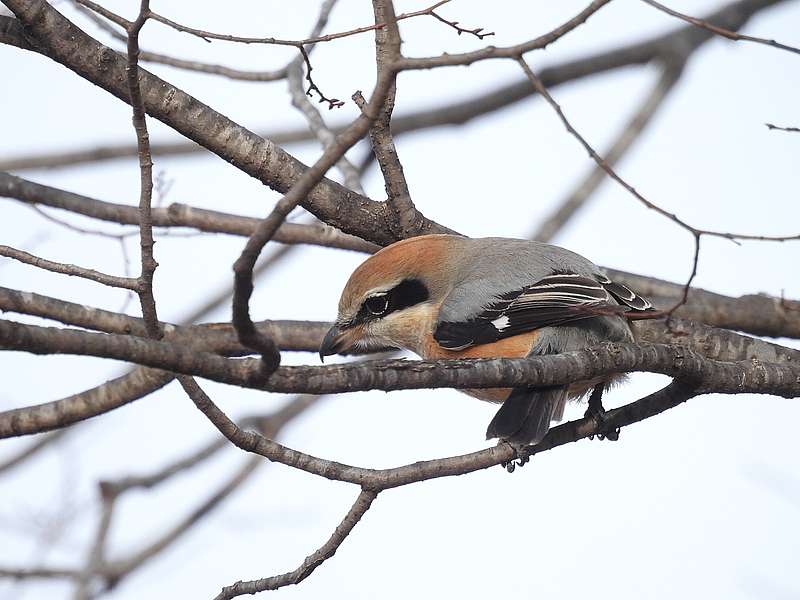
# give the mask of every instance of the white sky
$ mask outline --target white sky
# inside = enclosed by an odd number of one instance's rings
[[[800,595],[795,563],[800,551],[800,477],[796,469],[798,401],[761,396],[707,396],[622,431],[619,443],[585,441],[541,455],[511,476],[499,467],[462,477],[425,483],[383,493],[336,555],[299,586],[273,592],[282,598],[405,598],[412,594],[461,596],[668,598],[678,597],[793,598]],[[800,126],[800,56],[762,46],[714,40],[695,54],[676,89],[618,171],[648,198],[699,227],[772,235],[797,233],[800,135],[767,131],[764,122]],[[543,101],[528,100],[467,125],[400,137],[397,144],[415,202],[427,216],[469,235],[527,236],[593,165]],[[56,448],[0,481],[0,565],[80,565],[97,516],[93,505],[97,479],[149,472],[212,439],[216,432],[173,384],[155,395],[84,424]],[[120,585],[108,598],[211,598],[224,585],[292,570],[327,538],[358,493],[352,485],[336,484],[277,465],[266,465],[245,487],[174,546]],[[353,394],[325,400],[287,428],[282,441],[301,451],[362,466],[387,467],[479,449],[494,407],[448,390]],[[46,58],[0,45],[0,64],[5,82],[0,98],[0,157],[135,140],[128,107]],[[603,265],[680,282],[690,272],[691,236],[640,205],[616,184],[606,182],[586,209],[555,240]],[[539,35],[579,11],[584,3],[473,2],[462,0],[440,10],[448,17],[498,33],[483,42],[453,32],[431,18],[402,23],[405,54],[419,56],[513,43]],[[332,319],[341,287],[361,255],[305,247],[258,284],[252,305],[255,318]],[[179,321],[210,294],[231,284],[231,265],[243,246],[241,237],[162,237],[157,245],[156,295],[161,318]],[[696,285],[731,296],[761,292],[798,299],[800,244],[729,243],[705,239]],[[245,458],[232,447],[209,463],[150,493],[132,493],[123,503],[109,541],[113,558],[126,556],[197,505]],[[265,216],[277,195],[209,153],[155,160],[155,170],[174,182],[164,202],[179,202],[242,214]],[[630,68],[557,88],[553,92],[572,122],[599,151],[605,149],[657,78],[656,67]],[[5,353],[0,364],[0,410],[48,401],[89,387],[123,372],[124,366],[104,360]],[[289,104],[285,82],[254,85],[149,65],[145,66],[251,129],[276,131],[304,124]],[[229,2],[222,13],[214,3],[153,3],[153,9],[188,25],[243,35],[306,36],[319,2]],[[118,244],[51,227],[36,213],[12,200],[0,203],[0,243],[115,274],[124,270]],[[636,1],[617,0],[552,48],[528,56],[534,69],[648,36],[683,24]],[[516,64],[494,61],[470,67],[402,74],[398,86],[396,115],[464,97],[522,77]],[[151,22],[142,34],[142,48],[244,68],[281,67],[293,52],[282,48],[204,43]],[[316,81],[328,95],[347,98],[358,88],[368,93],[374,82],[372,37],[368,34],[319,46],[313,54]],[[134,159],[22,176],[112,202],[137,203],[139,173]],[[0,263],[0,284],[118,310],[122,293],[6,261]],[[745,31],[799,46],[800,2],[759,12]],[[231,416],[272,410],[283,398],[207,383],[207,390]],[[327,31],[345,30],[371,21],[370,3],[340,0]],[[0,597],[68,598],[72,588],[59,582],[28,586],[0,582]],[[608,397],[610,406],[627,402],[664,385],[661,376],[638,376]],[[670,7],[699,15],[718,6],[716,1],[672,1]],[[363,182],[372,198],[383,199],[381,175],[373,169]],[[178,139],[165,127],[150,120],[152,141]],[[311,143],[289,150],[307,163],[320,149]],[[351,102],[328,117],[337,124],[356,116]],[[107,7],[131,16],[138,2],[108,2]],[[0,459],[31,442],[3,440]],[[285,362],[318,364],[316,355],[292,354]],[[422,8],[418,2],[396,2],[398,13]],[[228,320],[227,305],[211,320]]]

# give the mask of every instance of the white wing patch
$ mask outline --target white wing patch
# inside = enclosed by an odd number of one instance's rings
[[[508,327],[510,323],[509,317],[505,315],[491,321],[492,325],[499,331],[502,331]]]

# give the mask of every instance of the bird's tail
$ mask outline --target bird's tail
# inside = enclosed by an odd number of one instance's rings
[[[499,438],[517,445],[524,445],[535,444],[542,440],[549,429],[551,420],[562,418],[567,394],[566,388],[562,386],[547,386],[541,387],[515,388],[500,408],[488,426],[486,434],[487,439]]]

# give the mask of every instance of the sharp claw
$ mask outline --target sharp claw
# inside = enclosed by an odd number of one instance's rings
[[[506,469],[508,473],[513,473],[517,467],[522,467],[529,462],[531,457],[527,447],[519,447],[513,444],[510,444],[515,452],[515,457],[508,461],[501,463],[501,466]]]

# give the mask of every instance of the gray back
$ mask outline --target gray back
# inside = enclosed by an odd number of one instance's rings
[[[474,317],[500,294],[514,291],[533,284],[556,271],[567,271],[592,277],[602,273],[601,269],[580,255],[560,247],[534,241],[504,238],[463,238],[461,252],[465,260],[459,267],[456,279],[459,283],[446,297],[440,310],[439,321],[461,322]]]

